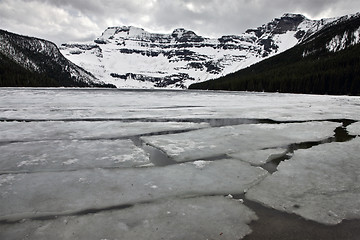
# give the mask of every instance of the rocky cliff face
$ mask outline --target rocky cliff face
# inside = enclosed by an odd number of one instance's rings
[[[6,31],[0,30],[0,52],[7,60],[5,61],[11,61],[14,63],[30,72],[40,74],[46,78],[51,78],[54,84],[57,80],[59,86],[101,86],[103,83],[90,73],[79,67],[64,57],[54,43],[41,39],[23,36],[12,33]]]
[[[150,33],[141,28],[131,27],[110,27],[98,38],[93,42],[77,44],[63,44],[60,49],[67,58],[93,74],[98,78],[108,83],[112,83],[118,87],[140,87],[151,88],[155,87],[178,88],[187,88],[190,84],[216,78],[241,69],[286,50],[292,47],[318,31],[327,23],[336,19],[315,21],[308,19],[302,15],[294,14],[285,14],[281,18],[277,18],[266,24],[256,29],[250,29],[240,35],[223,36],[215,39],[199,36],[192,31],[181,28],[175,30],[170,34],[160,34]]]

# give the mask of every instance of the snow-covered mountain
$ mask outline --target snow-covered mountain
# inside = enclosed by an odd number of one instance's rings
[[[151,88],[155,87],[178,88],[187,88],[190,84],[220,77],[244,68],[271,56],[282,52],[294,46],[318,31],[325,25],[337,19],[310,20],[300,14],[284,14],[283,16],[274,20],[255,29],[250,29],[240,35],[223,36],[216,39],[202,37],[192,31],[181,28],[175,30],[170,34],[163,34],[149,33],[143,29],[130,26],[126,27],[110,27],[104,31],[102,35],[92,42],[82,43],[71,43],[63,44],[60,48],[61,52],[70,60],[79,65],[105,82],[113,84],[121,88],[138,87]]]
[[[327,24],[320,30],[310,33],[302,39],[300,43],[288,50],[251,66],[220,78],[190,85],[190,89],[230,90],[237,91],[255,91],[278,92],[316,94],[356,95],[360,97],[360,13],[359,13],[338,18]]]
[[[360,12],[353,15],[349,15],[342,17],[331,23],[332,25],[337,26],[341,26],[341,24],[346,23],[347,27],[340,35],[336,35],[326,44],[326,48],[331,52],[337,52],[345,49],[349,47],[349,46],[353,46],[360,43],[360,26],[359,22],[360,18]]]
[[[5,70],[8,72],[7,77],[3,76],[1,86],[84,86],[102,86],[104,83],[98,79],[93,75],[70,61],[63,56],[55,44],[46,40],[19,35],[2,30],[0,30],[0,59],[2,63],[6,63],[8,66]],[[8,73],[14,64],[16,69],[23,69],[24,73],[37,74],[35,78],[38,78],[37,82],[29,85],[13,83],[14,77],[16,73]]]

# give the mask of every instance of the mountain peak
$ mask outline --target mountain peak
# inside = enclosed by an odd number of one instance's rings
[[[104,44],[108,43],[111,39],[115,38],[115,36],[120,37],[140,37],[144,35],[149,34],[142,28],[140,28],[132,26],[116,26],[114,27],[108,27],[102,34],[99,38],[95,40],[95,42],[100,44]]]
[[[193,31],[185,29],[186,28],[177,28],[173,30],[172,35],[181,35],[186,33],[190,33],[194,35],[196,35]]]
[[[204,41],[204,38],[200,37],[202,36],[199,36],[194,32],[190,30],[187,30],[183,28],[178,28],[174,30],[171,35],[176,41],[181,42],[189,42],[187,41],[194,42],[200,42]]]
[[[301,14],[288,13],[284,13],[281,18],[294,18],[303,19],[303,20],[307,18],[303,15]]]
[[[297,38],[300,39],[304,34],[303,29],[299,29],[300,24],[304,23],[305,22],[311,22],[311,20],[307,19],[304,15],[300,14],[286,13],[279,18],[276,18],[271,21],[268,23],[261,26],[256,29],[249,29],[245,32],[248,33],[255,33],[256,36],[260,38],[261,37],[277,34],[284,34],[290,31],[298,31]]]
[[[110,27],[110,29],[116,29],[117,32],[129,32],[133,31],[144,32],[146,31],[142,28],[133,26],[118,26],[116,27]]]

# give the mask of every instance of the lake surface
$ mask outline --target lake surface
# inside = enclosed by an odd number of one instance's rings
[[[101,89],[1,88],[0,95],[0,239],[258,239],[358,239],[360,219],[360,97],[235,92]]]

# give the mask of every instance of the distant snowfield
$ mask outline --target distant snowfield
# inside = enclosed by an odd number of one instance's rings
[[[55,238],[70,239],[241,239],[252,233],[252,224],[262,220],[251,203],[256,202],[285,213],[293,213],[311,221],[331,226],[339,224],[344,221],[360,221],[360,179],[360,141],[359,137],[360,101],[358,97],[235,92],[146,90],[92,89],[25,89],[2,88],[0,94],[0,239],[51,239]]]

